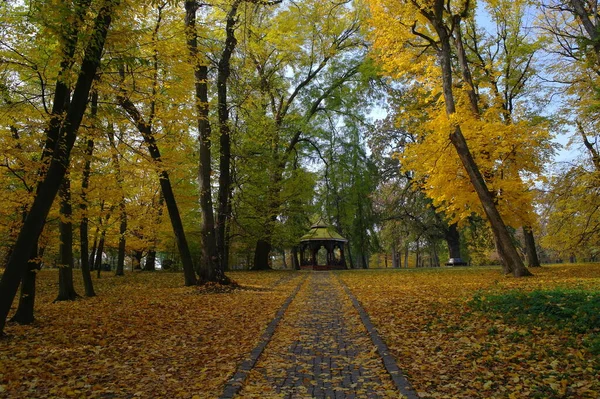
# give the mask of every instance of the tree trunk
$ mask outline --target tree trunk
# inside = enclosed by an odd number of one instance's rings
[[[523,230],[525,245],[526,256],[529,267],[540,267],[541,265],[538,256],[535,243],[535,239],[533,233],[532,228],[528,226],[523,226],[522,230]]]
[[[90,264],[94,264],[90,260],[88,230],[89,222],[87,214],[87,191],[89,187],[89,183],[91,171],[91,163],[94,146],[94,139],[88,138],[85,153],[85,162],[82,177],[81,192],[80,196],[81,200],[80,205],[82,216],[80,223],[80,252],[82,279],[83,279],[85,294],[88,298],[96,295],[93,285],[90,268]],[[92,95],[91,108],[92,118],[96,118],[98,95],[95,90]],[[93,256],[95,249],[96,243],[95,240],[91,256]]]
[[[256,245],[256,248],[254,254],[254,263],[253,270],[270,270],[271,268],[269,264],[269,257],[271,249],[271,244],[267,240],[259,239]]]
[[[163,197],[167,208],[176,240],[183,267],[185,284],[187,286],[196,285],[197,279],[194,270],[193,262],[185,234],[185,233],[168,172],[162,168],[159,171],[159,180]],[[143,137],[152,158],[159,166],[162,162],[161,154],[156,142],[151,126],[147,124],[138,110],[132,102],[121,93],[118,97],[119,102],[133,120]]]
[[[197,115],[199,150],[199,162],[198,179],[200,191],[201,229],[203,241],[203,256],[200,273],[202,281],[221,281],[225,277],[219,265],[219,255],[215,233],[215,226],[211,190],[211,149],[209,116],[208,87],[208,66],[201,62],[198,49],[196,25],[196,12],[199,6],[197,2],[189,0],[185,2],[186,16],[185,20],[187,44],[188,50],[194,67],[195,87],[195,104]]]
[[[58,295],[55,301],[68,301],[75,300],[78,296],[74,288],[73,279],[73,238],[72,215],[72,210],[70,190],[70,179],[67,173],[64,178],[60,189],[61,203],[61,216],[59,224],[60,235],[59,258],[59,290]]]
[[[70,153],[75,141],[78,129],[84,114],[91,85],[101,58],[107,32],[111,22],[111,14],[118,1],[107,0],[100,10],[94,24],[90,41],[84,53],[84,57],[78,77],[73,96],[60,129],[61,133],[54,149],[46,174],[38,185],[37,193],[25,222],[21,229],[10,258],[0,281],[0,334],[3,333],[7,316],[17,291],[23,270],[27,268],[30,255],[35,249],[35,244],[42,231],[47,216],[61,184],[70,160]]]
[[[95,261],[96,251],[98,243],[98,235],[99,229],[97,226],[92,247],[92,249],[90,252],[88,263],[91,271],[95,269]]]
[[[117,276],[124,276],[124,270],[126,250],[126,238],[125,236],[127,228],[127,214],[126,212],[124,198],[121,198],[121,202],[119,204],[120,211],[119,215],[120,219],[119,235],[118,252],[118,257],[116,269],[115,274]]]
[[[508,271],[516,277],[529,276],[531,274],[523,263],[513,243],[509,233],[495,205],[491,194],[473,158],[459,125],[456,125],[449,138],[455,148],[460,159],[481,202],[482,206],[491,225],[493,233]],[[438,53],[442,71],[443,89],[447,115],[451,116],[456,113],[452,85],[452,71],[450,41],[450,36],[442,22],[433,20],[434,25],[439,36],[441,48]]]
[[[125,202],[125,197],[123,187],[124,181],[121,169],[117,146],[114,136],[114,129],[111,125],[108,130],[107,134],[112,150],[112,154],[111,155],[113,167],[115,171],[115,176],[120,193],[119,206],[119,218],[120,222],[119,227],[118,256],[117,264],[115,274],[117,276],[124,276],[124,268],[126,245],[127,217]]]
[[[298,259],[298,249],[295,245],[293,248],[292,246],[292,266],[293,270],[300,270],[300,263]]]
[[[11,319],[11,321],[23,325],[31,324],[34,320],[34,308],[36,293],[36,281],[37,273],[40,269],[40,260],[38,259],[37,242],[35,246],[35,251],[30,258],[28,263],[28,267],[23,275],[21,282],[21,288],[18,307],[16,312]]]
[[[220,147],[218,205],[216,233],[216,242],[219,259],[219,266],[222,274],[228,267],[228,253],[226,233],[228,228],[226,228],[230,215],[229,210],[231,175],[230,171],[231,153],[231,146],[228,103],[227,100],[227,82],[230,75],[230,63],[233,52],[237,44],[237,40],[235,37],[235,25],[237,21],[236,15],[241,0],[235,0],[232,4],[229,12],[227,16],[226,27],[226,36],[225,45],[221,57],[218,64],[217,75],[218,116],[220,135]]]
[[[154,249],[149,251],[147,256],[146,259],[143,270],[146,271],[156,271],[156,249],[155,251]]]
[[[101,278],[102,264],[102,257],[104,249],[106,231],[103,229],[100,236],[99,243],[97,249],[96,257],[94,263],[94,267],[97,271],[97,278]]]

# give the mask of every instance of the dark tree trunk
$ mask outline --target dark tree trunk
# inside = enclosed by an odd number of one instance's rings
[[[481,202],[483,208],[489,221],[505,265],[505,272],[511,273],[516,277],[527,276],[531,275],[523,263],[513,243],[510,235],[496,207],[492,196],[475,162],[459,125],[456,125],[450,135],[450,140],[455,148],[460,159]],[[452,83],[452,70],[450,40],[450,36],[444,23],[431,15],[431,21],[435,27],[439,37],[441,47],[438,53],[438,57],[442,70],[443,91],[447,114],[452,116],[456,112],[455,107]],[[439,2],[439,7],[443,7],[443,2]],[[444,13],[440,11],[440,16]]]
[[[254,255],[254,263],[253,270],[270,270],[271,268],[269,264],[269,257],[271,249],[271,245],[268,241],[260,239],[257,243]]]
[[[96,257],[94,263],[94,268],[96,269],[97,273],[97,278],[101,278],[102,264],[102,257],[104,249],[106,231],[103,229],[100,237],[97,249]]]
[[[156,271],[156,250],[153,249],[148,252],[144,266],[144,271]]]
[[[98,235],[99,229],[97,226],[91,251],[88,259],[88,263],[91,271],[95,269],[95,261],[96,251],[98,243]]]
[[[165,203],[167,208],[178,247],[184,271],[185,286],[195,285],[197,282],[192,259],[182,222],[168,172],[162,168],[159,171],[159,180]],[[143,137],[152,158],[159,166],[162,162],[161,155],[154,136],[151,126],[147,124],[140,113],[132,102],[123,95],[119,95],[118,100],[120,104],[133,120]]]
[[[90,268],[90,257],[94,257],[96,242],[94,239],[92,254],[88,256],[89,246],[88,230],[89,222],[87,212],[87,191],[89,187],[89,183],[91,171],[91,164],[94,147],[94,139],[88,138],[85,153],[86,158],[82,178],[81,192],[80,199],[81,197],[80,209],[82,214],[82,218],[80,224],[80,253],[82,277],[84,285],[85,294],[88,298],[96,295],[93,285]],[[96,118],[98,95],[95,90],[92,95],[91,108],[92,119]]]
[[[294,270],[300,270],[300,263],[298,259],[298,249],[295,245],[292,249],[292,266]]]
[[[6,266],[5,271],[0,281],[0,333],[3,333],[7,316],[17,291],[23,270],[27,268],[30,255],[35,249],[35,244],[42,231],[44,223],[64,177],[70,158],[70,153],[75,141],[78,129],[86,109],[88,97],[93,79],[100,61],[108,29],[110,25],[112,12],[118,1],[107,0],[99,11],[92,32],[92,36],[84,53],[84,57],[73,95],[61,128],[61,133],[55,147],[45,176],[38,186],[37,194],[15,244],[14,250]]]
[[[40,261],[38,258],[37,248],[38,246],[36,242],[35,251],[32,255],[28,263],[28,267],[23,275],[21,282],[21,288],[18,307],[16,312],[11,319],[11,321],[24,325],[33,323],[34,319],[34,308],[36,293],[36,281],[37,273],[40,269]]]
[[[216,241],[215,224],[211,191],[211,149],[209,115],[208,86],[208,66],[203,64],[199,55],[196,25],[196,13],[199,6],[197,1],[185,1],[186,16],[185,21],[186,29],[187,45],[190,57],[194,64],[195,90],[195,104],[197,116],[199,151],[199,163],[198,178],[200,193],[201,230],[203,241],[203,258],[201,263],[200,272],[202,281],[222,281],[225,277],[219,264],[219,254]]]
[[[59,292],[55,301],[60,301],[75,300],[78,296],[74,288],[73,279],[73,241],[72,210],[70,190],[70,179],[68,175],[65,175],[60,191],[61,201],[61,219],[59,223],[60,236],[59,257]]]
[[[448,253],[450,256],[450,260],[452,264],[465,264],[460,255],[460,235],[456,223],[454,223],[449,226],[445,233],[446,243],[448,246]]]
[[[395,268],[401,268],[401,263],[400,254],[397,247],[397,244],[394,242],[392,246],[392,267]]]
[[[220,149],[218,203],[216,233],[216,243],[219,256],[219,266],[222,274],[228,267],[227,225],[230,217],[229,209],[231,177],[230,171],[231,155],[231,145],[229,119],[229,113],[227,99],[227,82],[230,75],[230,60],[237,43],[235,36],[235,25],[237,21],[236,15],[241,0],[235,0],[232,4],[229,12],[227,16],[226,27],[226,35],[225,46],[218,64],[217,77],[218,115],[220,135]]]
[[[533,233],[532,228],[528,226],[523,226],[523,232],[525,244],[525,248],[527,261],[529,267],[540,267],[541,265],[538,256],[535,243],[535,239]]]
[[[143,251],[137,250],[135,252],[134,250],[132,261],[132,271],[135,270],[141,270],[141,262],[143,255]]]

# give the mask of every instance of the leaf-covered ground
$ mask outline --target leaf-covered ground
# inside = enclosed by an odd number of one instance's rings
[[[297,275],[285,272],[233,273],[228,274],[245,288],[224,292],[183,286],[183,276],[172,273],[130,273],[120,279],[107,273],[95,282],[98,297],[81,299],[71,302],[52,303],[57,294],[57,271],[45,270],[39,273],[35,324],[31,326],[9,325],[5,331],[10,337],[0,341],[0,398],[131,398],[135,397],[196,398],[218,397],[228,377],[232,375],[238,364],[257,343],[266,326],[297,283]],[[84,293],[76,270],[78,293]]]
[[[481,308],[473,305],[474,297],[479,301],[508,292],[541,292],[555,289],[588,293],[593,297],[600,291],[600,264],[549,266],[533,270],[535,277],[520,279],[502,276],[497,268],[448,268],[421,270],[371,271],[351,271],[338,273],[361,302],[420,396],[426,398],[600,398],[600,360],[591,341],[595,340],[600,332],[596,329],[570,328],[563,323],[552,323],[550,318],[530,321],[510,315],[510,307],[506,310],[491,306]]]
[[[0,341],[0,398],[119,398],[152,397],[213,398],[219,396],[227,380],[259,340],[266,326],[306,273],[282,272],[238,272],[229,274],[245,288],[234,290],[218,290],[214,288],[182,287],[182,275],[170,273],[131,273],[119,279],[108,273],[95,282],[99,296],[70,302],[52,303],[57,293],[57,273],[50,269],[39,273],[36,323],[31,326],[8,325],[9,338]],[[600,290],[600,264],[550,266],[535,270],[533,278],[517,279],[502,276],[497,268],[450,268],[419,270],[391,270],[345,271],[338,273],[362,303],[403,370],[422,398],[600,398],[600,343],[595,312]],[[289,347],[289,337],[300,336],[294,324],[282,323],[266,352]],[[302,291],[288,309],[285,318],[303,317],[299,312],[307,302]],[[250,381],[243,392],[251,396],[264,390]],[[344,320],[355,317],[348,306],[343,306]],[[77,272],[77,292],[84,292]],[[282,351],[280,368],[285,370],[285,355]]]

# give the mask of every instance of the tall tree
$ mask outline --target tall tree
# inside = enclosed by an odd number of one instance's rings
[[[107,0],[102,3],[94,22],[89,40],[85,47],[84,54],[77,80],[70,101],[66,101],[69,91],[67,87],[63,89],[58,87],[54,97],[54,104],[64,104],[68,103],[68,107],[60,107],[66,110],[64,117],[62,112],[56,115],[56,119],[52,118],[48,125],[47,138],[56,137],[54,148],[46,173],[38,185],[37,194],[35,198],[15,244],[13,251],[0,281],[0,333],[4,331],[5,321],[18,287],[22,271],[27,267],[27,263],[34,250],[34,246],[42,230],[46,218],[65,175],[70,159],[70,153],[76,139],[78,130],[87,106],[87,102],[93,79],[100,63],[102,52],[106,38],[118,0]],[[67,33],[68,42],[76,42],[78,31]],[[64,57],[65,65],[71,65],[71,57]],[[82,8],[85,13],[89,7],[78,3],[77,6]],[[65,20],[65,26],[70,24]]]
[[[468,131],[478,119],[476,92],[470,82],[469,70],[465,58],[463,42],[461,38],[465,20],[472,18],[472,8],[469,2],[458,4],[436,0],[431,2],[413,0],[401,5],[376,0],[371,2],[375,32],[375,45],[378,49],[380,57],[389,71],[398,76],[410,71],[421,73],[436,62],[439,67],[434,75],[429,74],[427,78],[433,78],[436,86],[429,86],[431,99],[444,98],[439,110],[444,110],[445,116],[440,114],[435,122],[439,124],[440,133],[435,142],[438,149],[446,145],[452,145],[473,190],[477,196],[479,203],[491,226],[504,267],[504,271],[517,277],[526,276],[531,274],[524,265],[514,245],[510,234],[496,205],[493,190],[488,185],[465,137],[464,131]],[[462,77],[463,90],[458,90],[453,84]],[[394,44],[389,41],[391,31],[399,39]],[[455,54],[459,61],[458,66],[452,64]],[[478,128],[484,131],[492,127],[484,125]],[[404,49],[403,53],[398,53],[400,46]],[[486,135],[479,135],[485,140]],[[492,136],[492,132],[488,131],[488,135]],[[403,72],[402,67],[408,68]]]

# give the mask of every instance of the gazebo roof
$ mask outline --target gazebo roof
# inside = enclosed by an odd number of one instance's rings
[[[311,241],[330,241],[347,242],[348,240],[343,237],[339,234],[330,226],[326,224],[320,220],[320,221],[313,225],[307,234],[306,234],[300,238],[300,242]]]

